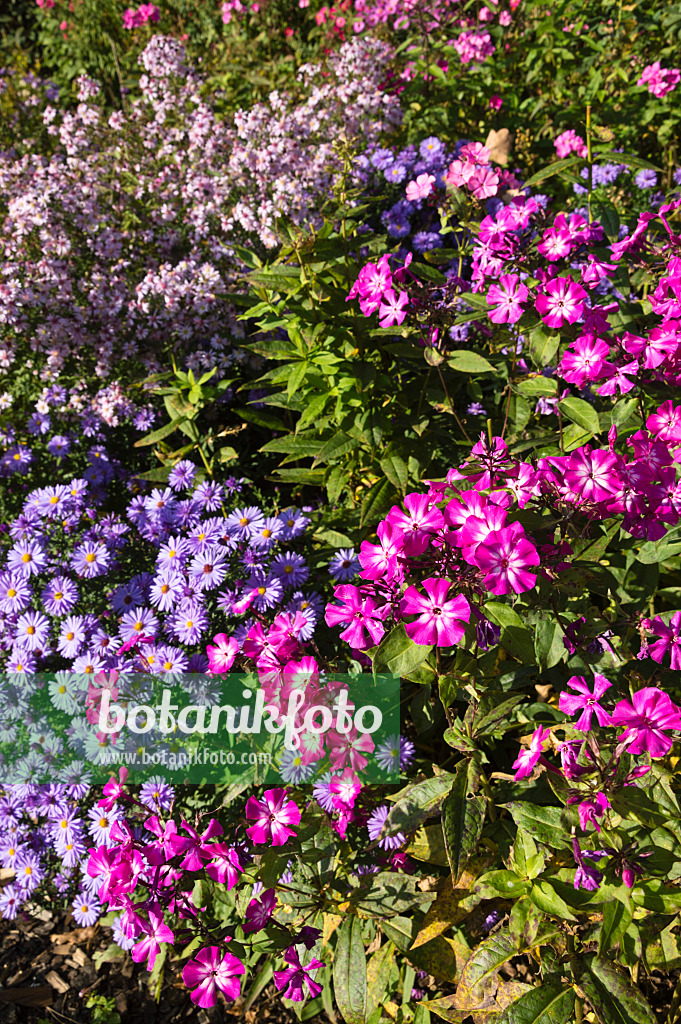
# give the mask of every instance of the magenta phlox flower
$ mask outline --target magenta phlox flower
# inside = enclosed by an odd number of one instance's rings
[[[361,270],[347,297],[347,301],[359,296],[363,298],[378,302],[383,294],[392,287],[392,275],[389,264],[389,257],[386,253],[376,264],[370,263],[365,265]]]
[[[243,928],[246,934],[261,930],[268,922],[272,916],[277,903],[277,897],[274,889],[267,889],[260,897],[251,900],[245,912],[245,921]]]
[[[259,844],[271,842],[272,846],[281,846],[292,836],[297,834],[291,826],[299,825],[302,813],[296,803],[288,798],[284,788],[266,790],[261,801],[252,796],[246,803],[246,817],[256,822],[245,830],[253,842]]]
[[[350,767],[346,767],[341,775],[335,774],[329,784],[329,791],[333,808],[338,811],[352,809],[362,788],[361,783],[354,770]]]
[[[590,335],[586,335],[576,339],[564,354],[558,368],[558,372],[563,379],[580,387],[584,387],[587,383],[603,378],[605,371],[606,361],[610,353],[610,347],[604,340]]]
[[[200,834],[183,819],[180,826],[188,833],[190,837],[183,851],[185,855],[179,867],[189,871],[197,871],[202,869],[204,862],[213,859],[213,845],[207,841],[223,833],[223,828],[216,819],[211,818],[206,829]]]
[[[681,441],[681,406],[675,406],[671,399],[661,405],[653,414],[649,415],[646,421],[646,429],[656,436],[659,440],[671,442]]]
[[[208,657],[209,667],[209,674],[223,674],[228,672],[232,666],[239,649],[238,641],[233,637],[229,637],[223,633],[219,633],[213,639],[214,643],[211,645],[207,645],[206,652]]]
[[[402,291],[398,294],[392,289],[388,289],[383,295],[383,300],[379,306],[379,323],[382,328],[386,328],[401,325],[406,317],[406,308],[409,303],[409,297],[407,291]]]
[[[118,781],[113,775],[103,787],[103,798],[98,801],[98,805],[107,811],[111,809],[116,801],[120,798],[124,791],[124,785],[128,777],[129,771],[126,767],[119,768],[119,776]]]
[[[132,960],[136,963],[147,961],[147,969],[151,971],[161,948],[161,943],[174,943],[174,934],[169,927],[165,925],[161,908],[157,903],[147,911],[149,920],[145,924],[145,932],[143,936],[133,947],[131,951]]]
[[[580,826],[583,831],[587,831],[589,825],[593,825],[596,830],[600,832],[600,824],[598,819],[602,818],[610,805],[606,796],[602,792],[583,800],[581,794],[574,794],[568,797],[567,801],[568,805],[579,803],[578,811]]]
[[[384,520],[395,529],[401,531],[404,536],[403,542],[405,553],[411,557],[423,554],[429,545],[431,535],[441,530],[445,525],[444,517],[438,508],[433,505],[428,495],[412,493],[405,496],[403,503],[404,508],[393,506]]]
[[[554,141],[556,152],[559,158],[563,159],[569,156],[573,152],[580,157],[586,158],[588,153],[586,145],[583,139],[572,129],[568,129],[560,134]]]
[[[416,615],[417,619],[405,623],[407,635],[416,643],[423,645],[432,645],[450,647],[460,642],[465,632],[465,624],[470,620],[470,604],[462,594],[456,594],[452,599],[448,598],[451,586],[449,580],[432,577],[421,582],[426,594],[422,594],[414,585],[407,588],[400,603],[400,611],[402,615]]]
[[[593,449],[588,444],[572,452],[566,461],[564,476],[565,484],[580,500],[597,502],[607,500],[621,490],[621,483],[618,472],[619,460],[616,454],[607,450]]]
[[[537,247],[539,252],[550,262],[563,258],[569,254],[575,243],[572,235],[566,223],[565,215],[561,213],[556,217],[552,226],[545,231],[540,242]]]
[[[475,548],[472,560],[484,573],[483,584],[492,594],[522,593],[533,588],[536,583],[536,577],[530,568],[539,565],[540,559],[536,548],[525,536],[522,525],[516,522],[507,527],[489,533],[486,539]]]
[[[638,377],[639,371],[639,364],[636,360],[620,366],[609,363],[603,363],[602,374],[605,378],[605,382],[597,390],[597,394],[604,396],[615,396],[618,391],[622,394],[626,394],[636,386],[636,379],[630,379]]]
[[[163,854],[165,859],[171,859],[179,854],[183,854],[191,844],[191,840],[178,834],[176,823],[171,819],[165,822],[161,822],[157,815],[152,815],[144,822],[144,826],[148,831],[157,836],[157,846]]]
[[[190,997],[193,1003],[202,1008],[210,1008],[216,1004],[219,991],[229,1000],[237,1000],[241,992],[239,977],[245,973],[245,966],[237,957],[216,946],[202,948],[185,966],[182,977],[187,988],[192,989]]]
[[[500,179],[499,175],[489,167],[484,166],[476,168],[474,173],[468,179],[467,185],[476,199],[483,200],[496,195],[499,189]]]
[[[488,291],[487,298],[488,303],[495,307],[488,312],[489,319],[495,323],[516,323],[521,317],[524,311],[523,304],[529,296],[529,292],[526,286],[520,282],[518,275],[510,274],[504,274],[499,278],[499,282],[491,285]]]
[[[327,748],[331,765],[334,770],[341,770],[349,766],[355,772],[361,771],[368,763],[368,755],[374,752],[375,745],[371,735],[367,733],[360,733],[353,727],[347,734],[331,729],[326,735]]]
[[[363,579],[377,580],[385,577],[392,581],[402,578],[403,572],[398,562],[398,557],[403,550],[403,532],[385,520],[378,525],[377,530],[378,544],[373,544],[368,541],[363,541],[360,548],[359,559],[362,569],[361,575]]]
[[[584,303],[587,293],[581,286],[568,278],[559,277],[544,283],[544,291],[537,296],[535,304],[537,310],[545,323],[552,328],[559,328],[568,323],[572,324],[581,318],[584,310]]]
[[[666,654],[670,654],[671,662],[670,668],[675,671],[681,670],[681,611],[677,611],[671,617],[669,625],[665,624],[659,615],[652,620],[644,620],[643,624],[650,634],[661,638],[647,647],[647,655],[661,665]]]
[[[319,960],[312,957],[304,967],[300,961],[295,947],[291,947],[284,952],[284,960],[289,966],[283,970],[274,972],[275,985],[282,993],[283,997],[296,1002],[302,1002],[306,997],[306,993],[313,999],[322,992],[323,986],[312,979],[309,973],[325,965]]]
[[[612,685],[603,675],[596,673],[594,677],[593,691],[591,691],[584,677],[573,676],[568,681],[567,686],[575,691],[575,695],[562,692],[559,698],[559,709],[567,714],[573,715],[581,710],[581,714],[574,727],[579,731],[586,732],[590,730],[592,717],[596,715],[599,726],[606,726],[611,724],[611,715],[603,709],[599,703],[600,699]]]
[[[616,726],[624,725],[625,729],[619,738],[620,742],[626,744],[628,752],[634,754],[648,753],[651,758],[660,758],[666,755],[672,747],[673,739],[664,731],[681,729],[681,713],[665,692],[655,687],[646,687],[634,693],[632,701],[622,700],[616,705],[612,714],[612,724]]]
[[[658,98],[662,98],[668,93],[674,90],[681,80],[681,71],[675,68],[669,69],[661,67],[660,61],[656,61],[646,66],[637,81],[637,85],[641,86],[645,85],[650,93]]]
[[[342,602],[338,604],[326,604],[325,620],[329,627],[349,623],[341,633],[340,637],[356,649],[361,650],[380,642],[385,632],[383,621],[389,609],[385,606],[379,606],[375,597],[364,594],[363,590],[350,584],[345,584],[334,588],[334,596]]]
[[[550,729],[539,726],[535,731],[531,739],[530,745],[528,749],[522,749],[512,767],[516,769],[515,776],[515,780],[518,781],[529,776],[542,756],[544,742],[550,736]]]
[[[213,843],[210,848],[212,859],[210,863],[206,864],[206,872],[210,878],[219,883],[225,885],[229,891],[236,883],[242,870],[237,851],[225,844],[219,843]]]

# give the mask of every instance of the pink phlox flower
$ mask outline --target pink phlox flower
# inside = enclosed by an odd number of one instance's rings
[[[477,545],[485,541],[491,532],[502,529],[506,525],[507,515],[507,509],[490,502],[479,515],[470,515],[456,537],[456,542],[461,549],[466,561],[470,561],[473,557]]]
[[[147,960],[147,969],[151,971],[161,948],[161,943],[174,943],[174,934],[169,927],[165,925],[161,908],[157,903],[148,910],[148,920],[145,924],[143,937],[135,945],[130,952],[134,963],[141,963]]]
[[[499,280],[498,284],[492,284],[488,291],[487,302],[496,307],[488,311],[489,319],[495,323],[516,323],[521,317],[524,311],[522,303],[526,301],[529,295],[527,287],[521,283],[518,275],[510,274],[504,274]]]
[[[237,1000],[241,991],[239,976],[245,974],[245,966],[237,957],[216,946],[202,948],[184,967],[182,976],[186,987],[193,990],[190,996],[193,1003],[202,1008],[209,1008],[216,1005],[218,990],[228,999]]]
[[[119,770],[119,777],[118,781],[113,775],[104,786],[102,791],[104,795],[103,799],[98,800],[98,805],[107,811],[111,809],[116,802],[123,794],[123,787],[129,773],[128,768],[122,767]]]
[[[486,165],[490,163],[491,151],[485,146],[479,142],[468,143],[461,148],[460,154],[463,159],[477,164]]]
[[[348,583],[334,588],[334,596],[341,604],[327,604],[325,614],[326,625],[333,626],[349,623],[340,634],[341,638],[355,648],[361,650],[380,642],[385,632],[383,621],[389,610],[388,605],[379,606],[375,596],[365,596],[361,589]]]
[[[216,819],[210,819],[208,826],[200,835],[184,818],[181,823],[181,827],[189,834],[190,838],[183,851],[185,855],[179,867],[189,871],[197,871],[202,869],[204,862],[213,859],[213,845],[207,841],[223,833],[223,828]]]
[[[603,339],[588,335],[577,338],[563,355],[557,371],[562,378],[583,388],[586,383],[600,379],[603,375],[605,362],[610,353],[610,347]]]
[[[573,152],[582,158],[586,158],[588,154],[588,150],[584,141],[574,130],[570,129],[560,134],[554,141],[554,145],[556,149],[557,156],[562,159],[566,158]]]
[[[581,710],[581,714],[574,727],[579,731],[586,732],[590,730],[592,717],[595,713],[599,726],[605,726],[611,724],[611,715],[600,706],[599,700],[612,685],[603,675],[595,673],[593,691],[590,690],[585,678],[580,676],[573,676],[568,681],[567,686],[575,691],[575,695],[562,692],[559,698],[559,709],[567,714],[573,715]]]
[[[246,934],[261,930],[271,918],[277,903],[277,897],[274,889],[268,889],[263,892],[259,899],[257,898],[251,900],[245,912],[245,922],[242,928]]]
[[[467,184],[474,197],[480,200],[486,199],[496,195],[499,189],[500,179],[498,174],[489,167],[478,167],[475,172],[468,180]]]
[[[460,642],[465,632],[465,625],[470,620],[470,606],[466,598],[460,594],[455,595],[450,601],[448,597],[451,586],[449,580],[431,577],[421,582],[426,594],[422,594],[414,585],[407,588],[400,603],[400,611],[402,615],[416,615],[417,618],[405,624],[407,634],[414,642],[420,644],[450,647]]]
[[[621,483],[617,472],[619,459],[615,453],[598,449],[593,450],[587,445],[573,451],[568,457],[565,466],[564,478],[566,486],[578,497],[585,501],[593,501],[597,502],[609,499],[621,489]]]
[[[225,633],[220,633],[213,637],[214,645],[207,645],[206,652],[208,657],[209,667],[209,674],[222,674],[228,672],[232,666],[239,649],[238,643],[234,637],[228,637]]]
[[[681,80],[681,70],[675,68],[671,69],[662,68],[659,60],[645,67],[640,77],[637,81],[638,86],[646,85],[650,93],[658,98],[662,98],[670,92],[674,90]]]
[[[358,777],[351,767],[346,767],[341,775],[334,775],[329,785],[329,792],[332,794],[331,799],[334,809],[338,811],[353,809],[355,801],[362,788],[361,783]]]
[[[652,620],[644,620],[643,624],[650,634],[661,638],[654,643],[647,646],[647,655],[661,665],[666,654],[670,655],[670,666],[673,671],[681,671],[681,611],[677,611],[671,617],[669,625],[665,624],[659,615]]]
[[[378,301],[384,293],[392,287],[392,275],[389,264],[389,258],[387,254],[380,258],[378,262],[366,264],[360,271],[358,276],[347,297],[346,301],[358,296]]]
[[[409,557],[415,557],[424,553],[428,547],[432,536],[445,526],[445,519],[439,509],[431,504],[428,495],[414,493],[406,495],[403,502],[404,508],[393,506],[384,520],[396,531],[402,531],[404,550]]]
[[[610,276],[616,269],[616,264],[607,263],[600,260],[592,254],[587,255],[587,265],[582,268],[582,282],[586,284],[591,288],[595,287],[605,278]]]
[[[530,567],[539,565],[540,559],[535,546],[528,540],[520,523],[515,522],[509,526],[489,533],[486,539],[477,546],[472,557],[473,564],[477,565],[485,575],[482,581],[487,590],[496,595],[506,594],[512,592],[521,593],[534,588],[537,577],[530,571]]]
[[[246,817],[256,822],[246,832],[253,842],[259,844],[270,842],[272,846],[281,846],[292,836],[297,834],[291,826],[299,825],[302,813],[296,803],[288,798],[284,787],[266,790],[261,801],[252,796],[246,803]]]
[[[457,187],[462,187],[468,184],[469,181],[476,171],[476,166],[474,162],[464,161],[456,158],[450,165],[444,176],[445,184]]]
[[[529,776],[540,759],[543,751],[543,745],[550,734],[550,729],[539,726],[535,731],[531,739],[529,748],[521,750],[517,758],[512,767],[516,769],[515,776],[515,780],[518,781]]]
[[[646,429],[657,436],[660,440],[675,442],[681,441],[681,406],[675,406],[670,398],[659,407],[656,412],[648,416],[646,423]]]
[[[595,797],[590,797],[586,799],[581,799],[581,794],[574,794],[568,797],[567,801],[568,805],[579,803],[578,811],[580,826],[583,831],[587,831],[588,826],[592,825],[596,830],[600,832],[600,825],[598,819],[603,817],[610,805],[606,796],[602,793],[598,793]]]
[[[581,286],[568,278],[559,277],[544,283],[544,291],[537,296],[535,303],[536,308],[544,322],[551,328],[560,328],[567,323],[571,324],[579,320],[583,313],[584,307],[583,301],[586,297],[587,293]]]
[[[191,840],[178,834],[176,824],[172,819],[162,823],[157,815],[151,815],[144,823],[144,827],[153,834],[157,836],[159,849],[163,852],[165,859],[171,859],[177,855],[185,852],[191,843]]]
[[[612,715],[612,724],[616,726],[624,725],[625,729],[619,738],[620,742],[626,744],[628,752],[634,754],[648,753],[651,758],[659,758],[668,753],[672,746],[672,738],[665,734],[665,730],[681,730],[681,713],[665,692],[655,687],[646,687],[636,692],[633,696],[632,701],[622,700],[616,705]]]
[[[409,303],[409,297],[407,291],[401,291],[398,296],[393,289],[389,289],[384,293],[382,301],[379,306],[379,323],[382,328],[386,328],[401,325],[407,316],[405,310]]]
[[[320,960],[312,958],[303,966],[300,961],[295,947],[291,947],[284,952],[284,960],[289,966],[283,970],[274,972],[275,985],[282,993],[284,998],[297,1002],[301,1002],[305,1000],[307,993],[313,999],[322,992],[323,986],[312,979],[309,973],[325,966]]]
[[[210,848],[212,859],[205,867],[206,872],[210,878],[219,883],[225,885],[229,891],[236,883],[242,870],[237,851],[225,844],[219,843],[213,843]]]
[[[402,579],[403,573],[398,561],[398,556],[403,552],[403,532],[385,520],[378,525],[377,530],[378,544],[373,544],[368,541],[363,541],[360,548],[359,559],[362,566],[361,576],[365,579],[376,580],[386,577],[390,582]]]
[[[376,747],[370,733],[360,733],[354,726],[349,732],[345,733],[332,729],[326,734],[326,744],[332,769],[339,770],[349,767],[355,772],[361,771],[368,763],[368,759],[365,755],[371,754]]]
[[[416,180],[409,182],[406,189],[406,198],[410,201],[415,201],[429,197],[433,192],[436,179],[434,175],[424,173],[417,176]]]
[[[607,362],[603,364],[603,373],[607,381],[597,389],[597,394],[605,396],[614,396],[618,391],[622,394],[626,394],[636,386],[636,380],[631,380],[639,375],[639,361],[633,361],[624,365],[616,366]]]

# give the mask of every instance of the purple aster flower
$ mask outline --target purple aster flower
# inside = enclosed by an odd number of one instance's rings
[[[190,670],[187,655],[180,649],[176,647],[168,645],[163,645],[156,649],[154,669],[163,676],[177,675]]]
[[[193,490],[192,498],[199,503],[204,510],[209,511],[216,511],[220,510],[224,494],[222,486],[216,482],[210,481],[205,481]]]
[[[71,615],[66,618],[61,625],[58,636],[57,645],[60,652],[64,657],[72,659],[80,653],[86,641],[87,636],[84,627],[84,621],[82,616],[76,615]]]
[[[438,157],[442,156],[445,150],[444,144],[436,137],[431,136],[423,140],[419,146],[419,155],[425,160],[429,160],[429,158]]]
[[[58,458],[64,457],[69,453],[71,446],[71,441],[67,436],[61,435],[54,435],[49,441],[47,445],[47,449],[50,454]]]
[[[225,557],[218,546],[211,546],[193,558],[189,567],[189,572],[192,582],[201,590],[209,590],[221,585],[227,573],[227,567],[225,563]]]
[[[383,827],[388,817],[389,811],[388,805],[382,805],[373,812],[367,821],[367,828],[371,841],[379,840],[379,848],[389,850],[397,849],[405,843],[406,839],[404,835],[399,832],[393,835],[383,837],[379,839],[381,835]]]
[[[313,784],[313,797],[326,813],[332,813],[335,809],[334,798],[334,794],[331,789],[331,781],[335,775],[340,776],[341,772],[326,772]]]
[[[281,580],[274,576],[269,577],[254,581],[248,586],[258,591],[253,599],[253,608],[257,611],[265,611],[278,605],[283,597],[283,586]]]
[[[260,549],[268,549],[272,547],[274,543],[281,538],[284,532],[284,527],[281,521],[278,517],[266,517],[262,527],[253,530],[249,539],[249,544]]]
[[[139,798],[142,803],[153,811],[158,811],[159,808],[164,811],[169,811],[173,801],[175,793],[175,789],[160,776],[154,776],[142,785],[140,789]]]
[[[79,595],[77,586],[68,578],[64,576],[55,576],[43,590],[41,596],[45,609],[49,615],[58,616],[69,613],[76,605]]]
[[[26,578],[18,573],[1,573],[0,578],[0,611],[7,614],[19,613],[25,609],[30,601],[32,590]]]
[[[150,603],[164,613],[171,610],[182,596],[185,579],[183,575],[170,569],[165,569],[160,571],[158,576],[153,581],[150,590]]]
[[[643,169],[635,176],[634,180],[637,187],[641,190],[645,190],[655,188],[658,182],[657,175],[654,170],[648,169]]]
[[[44,872],[41,866],[38,855],[29,851],[24,851],[16,857],[14,865],[15,877],[15,883],[21,892],[27,894],[33,891],[40,883],[44,876]]]
[[[119,627],[119,635],[124,643],[138,636],[155,636],[159,627],[159,621],[152,609],[144,607],[137,607],[131,611],[127,611],[122,615]]]
[[[184,538],[178,536],[172,537],[160,547],[157,557],[157,564],[159,568],[177,570],[181,569],[189,553],[189,542]]]
[[[477,402],[473,402],[469,404],[466,410],[466,415],[477,416],[487,416],[487,411],[481,403]]]
[[[177,492],[190,487],[197,471],[197,467],[189,460],[181,460],[171,471],[168,480],[169,485]]]
[[[4,919],[9,920],[15,919],[20,908],[25,901],[26,897],[20,891],[15,884],[9,884],[0,889],[0,913]]]
[[[413,247],[416,252],[422,253],[439,247],[442,240],[440,234],[436,232],[419,231],[415,234],[413,240]]]
[[[70,561],[70,565],[78,575],[84,578],[94,578],[107,572],[110,564],[110,553],[102,542],[85,542],[77,547]]]
[[[259,508],[255,506],[250,506],[242,509],[238,509],[231,513],[226,519],[225,524],[228,530],[240,540],[249,540],[253,534],[264,527],[265,517]]]
[[[94,925],[99,918],[102,912],[101,904],[97,898],[82,894],[73,901],[72,906],[72,915],[75,921],[82,927],[86,927]]]
[[[190,533],[187,539],[189,550],[194,555],[202,553],[220,541],[223,526],[222,521],[210,520],[203,520],[194,527]]]
[[[172,629],[175,636],[183,643],[192,645],[198,643],[209,625],[209,620],[205,611],[199,604],[191,603],[178,612],[172,619]]]
[[[404,180],[407,174],[406,168],[400,163],[395,162],[388,167],[384,172],[385,179],[389,182],[398,184]]]
[[[47,562],[47,556],[41,542],[34,540],[28,541],[18,541],[10,550],[7,557],[7,565],[9,570],[26,577],[38,573],[43,570]]]
[[[160,515],[169,508],[173,507],[175,503],[175,499],[172,489],[167,487],[162,491],[158,488],[154,488],[149,496],[144,499],[144,509],[148,516],[156,517]]]
[[[37,659],[33,653],[24,649],[20,649],[12,652],[6,666],[7,672],[12,675],[20,675],[24,674],[29,675],[33,674],[36,670],[37,664]]]
[[[16,472],[25,473],[32,461],[33,457],[31,449],[18,445],[8,450],[0,460],[2,465],[8,472],[12,473]]]
[[[78,656],[74,661],[72,665],[72,670],[75,674],[82,675],[93,675],[104,670],[106,666],[104,659],[99,654],[88,651]]]
[[[305,582],[309,576],[309,569],[306,564],[305,559],[301,555],[291,552],[285,552],[276,556],[272,561],[270,568],[271,573],[279,578],[288,586],[299,586]]]
[[[136,937],[128,937],[122,929],[121,918],[117,915],[112,922],[112,937],[114,942],[124,951],[130,951],[137,941]]]
[[[354,578],[361,569],[361,565],[353,548],[348,549],[343,549],[336,553],[329,564],[329,572],[333,578],[341,582],[345,582]]]
[[[290,540],[304,533],[307,527],[310,523],[310,519],[306,517],[297,508],[290,508],[281,512],[279,517],[284,527],[281,539]]]
[[[15,630],[15,640],[24,649],[28,651],[36,651],[45,645],[49,636],[49,620],[39,612],[29,611],[20,616],[17,622]]]

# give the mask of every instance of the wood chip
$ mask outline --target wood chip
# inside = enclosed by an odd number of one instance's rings
[[[21,988],[11,988],[0,991],[0,1003],[13,1003],[18,1005],[33,1006],[48,1006],[52,1005],[53,999],[53,993],[52,988],[48,985],[40,986]]]
[[[52,951],[54,955],[61,956],[65,956],[70,954],[72,948],[73,948],[71,943],[56,945]]]
[[[96,930],[96,925],[83,928],[78,928],[68,932],[62,933],[54,933],[49,936],[52,942],[60,945],[68,943],[71,944],[83,943],[93,937]]]
[[[80,947],[75,947],[71,955],[70,960],[72,965],[79,968],[84,966],[89,962],[89,958]]]
[[[60,995],[70,990],[70,985],[65,981],[54,971],[50,971],[46,976],[46,980],[52,988],[56,990]]]
[[[490,151],[491,160],[496,163],[504,165],[507,164],[512,142],[510,131],[506,128],[500,128],[502,129],[490,131],[486,140],[485,145]]]

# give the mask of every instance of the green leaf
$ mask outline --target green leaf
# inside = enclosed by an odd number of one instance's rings
[[[603,920],[599,935],[599,945],[598,949],[599,955],[606,953],[617,945],[633,920],[633,916],[621,900],[613,900],[603,904]]]
[[[557,982],[549,981],[526,993],[509,1005],[496,1020],[498,1024],[567,1024],[573,1017],[575,1002],[575,991],[571,986],[566,987]]]
[[[533,903],[546,914],[558,917],[564,920],[573,921],[577,920],[568,905],[552,886],[550,880],[545,877],[534,882],[529,894]]]
[[[380,467],[391,484],[403,495],[405,494],[409,478],[409,473],[408,466],[398,454],[393,452],[386,455],[380,462]]]
[[[495,372],[496,368],[487,359],[475,352],[463,350],[456,350],[448,360],[448,365],[456,371],[467,373],[476,373]]]
[[[428,645],[421,645],[417,644],[407,636],[404,623],[398,623],[392,631],[383,637],[372,659],[374,672],[378,673],[387,671],[395,675],[403,676],[423,663],[428,656],[432,648]]]
[[[391,970],[394,960],[395,944],[389,939],[371,957],[367,965],[367,1013],[371,1014],[378,1005],[385,997]]]
[[[559,346],[559,336],[554,333],[548,332],[544,326],[538,326],[530,333],[530,355],[535,365],[542,368],[552,363]]]
[[[368,491],[362,505],[360,523],[362,526],[367,522],[373,523],[379,519],[384,511],[386,511],[393,502],[395,495],[394,489],[387,479],[383,479],[375,482]]]
[[[580,978],[580,984],[587,996],[598,1019],[601,1024],[656,1024],[656,1018],[647,1001],[639,989],[634,987],[622,969],[607,959],[597,956],[587,962],[588,973],[584,973]]]
[[[516,694],[507,698],[503,695],[504,699],[498,704],[490,710],[483,714],[476,714],[473,720],[473,736],[478,737],[493,732],[498,725],[507,718],[513,708],[526,699],[525,694]]]
[[[230,446],[225,446],[220,449],[218,454],[218,458],[220,462],[227,462],[232,460],[238,458],[238,454],[234,448]]]
[[[341,1015],[347,1024],[364,1024],[367,1017],[367,971],[361,921],[354,916],[345,920],[340,929],[333,962],[333,975],[334,993]]]
[[[493,992],[499,967],[518,953],[515,944],[507,932],[501,931],[482,942],[475,950],[463,968],[456,994],[458,1004],[463,1011],[468,1007],[473,1009],[484,1003]]]
[[[546,166],[526,180],[524,184],[524,188],[532,187],[543,182],[556,175],[573,167],[583,164],[583,159],[579,157],[570,157],[558,160]]]
[[[294,364],[288,375],[286,393],[289,398],[296,393],[305,378],[308,368],[308,362],[303,360]]]
[[[599,160],[610,160],[618,163],[625,164],[630,167],[642,169],[650,169],[662,174],[661,168],[654,164],[638,156],[612,151],[599,153]]]
[[[408,786],[397,794],[384,826],[385,835],[400,831],[406,833],[415,831],[427,818],[439,813],[442,802],[451,788],[454,778],[453,774],[445,772],[444,773]]]
[[[137,448],[152,445],[163,439],[171,434],[176,430],[184,423],[186,418],[181,417],[168,423],[134,442],[134,447]]]
[[[284,432],[287,428],[280,418],[264,410],[253,409],[246,407],[232,407],[232,411],[242,419],[267,429],[275,430]]]
[[[524,829],[535,839],[555,849],[561,849],[565,846],[564,837],[565,833],[570,831],[569,826],[565,819],[563,811],[559,808],[534,804],[528,802],[512,801],[502,805],[507,808],[518,828]]]
[[[306,435],[296,435],[288,434],[280,438],[276,438],[263,445],[260,451],[277,453],[296,456],[300,458],[315,458],[325,442],[323,440]]]
[[[306,405],[296,425],[297,432],[312,423],[316,423],[320,419],[324,409],[330,397],[329,393],[313,397]]]
[[[553,397],[557,395],[558,391],[557,381],[553,378],[538,376],[528,378],[519,382],[516,386],[516,390],[525,397]]]
[[[331,462],[352,450],[360,446],[360,442],[356,438],[352,438],[342,432],[338,432],[331,437],[321,448],[316,455],[313,463],[313,467],[322,462]]]
[[[417,860],[440,867],[448,867],[449,863],[441,823],[425,826],[418,831],[406,849],[409,856]]]
[[[480,775],[480,770],[474,760],[464,759],[456,765],[452,787],[442,806],[442,826],[447,854],[452,874],[452,881],[455,886],[468,862],[475,851],[482,832],[486,810],[486,799],[484,795],[468,795],[476,790]]]
[[[510,655],[525,664],[534,664],[535,660],[534,642],[532,633],[517,612],[510,606],[497,601],[487,601],[484,607],[484,611],[493,623],[502,627],[501,637],[499,643]]]
[[[558,622],[552,619],[540,619],[535,626],[535,654],[539,668],[543,671],[553,667],[566,657],[567,653],[563,640],[563,632]]]
[[[567,418],[593,435],[599,434],[600,426],[598,414],[594,408],[587,402],[571,395],[560,401],[560,410]]]

